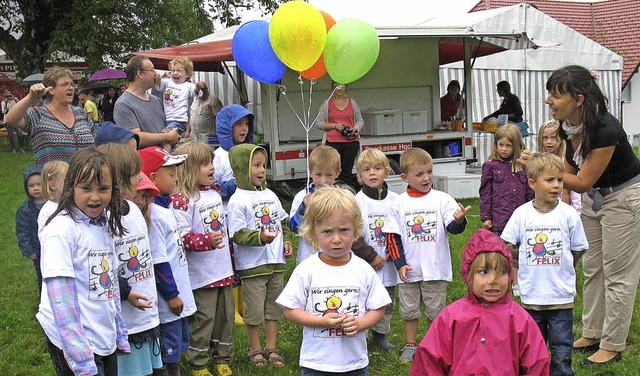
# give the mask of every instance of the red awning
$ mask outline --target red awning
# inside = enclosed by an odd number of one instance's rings
[[[462,39],[458,38],[452,38],[439,41],[439,64],[441,65],[464,60],[464,47]],[[473,39],[467,39],[471,44],[471,53],[472,57],[478,57],[485,56],[504,51],[506,49],[489,43],[482,43],[481,41]]]
[[[221,61],[233,61],[232,48],[232,40],[222,40],[213,42],[197,43],[177,46],[143,51],[133,52],[134,55],[141,55],[148,56],[156,68],[163,69],[168,69],[168,63],[175,58],[179,56],[188,56],[193,63],[195,71],[224,72]]]

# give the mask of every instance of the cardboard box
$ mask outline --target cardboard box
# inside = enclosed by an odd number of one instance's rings
[[[404,133],[425,133],[429,131],[433,130],[433,125],[428,116],[428,111],[405,111],[402,113],[403,117],[403,127]]]
[[[397,135],[401,134],[403,130],[402,120],[402,112],[398,110],[384,110],[382,111],[368,111],[363,113],[364,126],[361,133],[364,135],[369,135],[373,136],[380,135]]]

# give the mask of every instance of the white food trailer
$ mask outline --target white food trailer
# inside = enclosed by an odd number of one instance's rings
[[[380,54],[373,68],[363,77],[348,85],[348,94],[357,101],[365,120],[365,126],[361,133],[361,148],[376,148],[386,153],[397,173],[397,162],[402,151],[410,147],[420,147],[429,152],[434,159],[435,185],[440,189],[446,189],[456,197],[477,196],[478,176],[472,177],[465,173],[466,165],[475,160],[472,142],[473,131],[470,120],[481,116],[472,114],[470,97],[472,92],[471,71],[473,59],[510,49],[537,48],[538,44],[527,36],[526,32],[515,29],[476,32],[473,27],[460,24],[450,27],[437,26],[376,27],[380,40]],[[157,67],[177,56],[188,55],[196,64],[196,71],[199,63],[222,62],[226,70],[225,81],[231,80],[240,103],[248,106],[257,115],[256,132],[263,134],[262,144],[269,152],[268,178],[275,183],[307,178],[307,146],[305,130],[298,120],[292,108],[302,117],[303,101],[297,73],[288,69],[279,86],[259,84],[233,68],[230,42],[235,30],[231,29],[202,38],[198,43],[158,50],[144,51],[137,53],[149,56]],[[466,121],[460,130],[452,130],[451,125],[440,122],[440,99],[439,66],[462,60],[464,68],[464,78],[461,82],[466,100]],[[309,120],[316,119],[320,105],[331,95],[330,77],[326,76],[314,83]],[[194,78],[206,80],[214,91],[221,88],[219,74],[198,72]],[[309,134],[309,145],[311,150],[322,141],[322,131],[313,126]],[[305,108],[309,107],[309,80],[304,80],[303,88]]]

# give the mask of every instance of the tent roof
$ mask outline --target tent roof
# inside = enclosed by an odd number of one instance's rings
[[[226,40],[222,40],[200,43],[196,43],[177,46],[143,51],[134,52],[133,55],[141,55],[148,56],[156,68],[164,69],[168,69],[168,63],[175,58],[179,56],[188,56],[194,65],[194,70],[199,71],[224,72],[221,62],[226,61],[234,61],[231,49],[231,39]]]
[[[484,56],[510,49],[521,49],[554,46],[560,44],[555,42],[547,42],[530,38],[525,29],[513,24],[509,19],[514,14],[504,13],[515,7],[509,7],[478,12],[456,16],[455,20],[444,18],[436,18],[417,26],[377,27],[376,29],[380,38],[420,38],[424,37],[439,38],[440,65],[462,60],[464,56],[463,38],[468,38],[472,40],[472,50],[474,56]],[[231,50],[231,41],[238,27],[233,27],[201,38],[189,44],[178,46],[137,52],[133,54],[148,56],[157,68],[166,68],[169,61],[178,56],[184,55],[188,56],[194,64],[194,69],[200,71],[222,71],[220,61],[234,61]]]
[[[640,1],[634,0],[615,0],[575,2],[552,0],[527,0],[528,3],[572,29],[625,57],[624,68],[622,76],[623,87],[627,85],[630,79],[640,66],[640,45],[637,41],[640,36]],[[480,0],[471,12],[512,5],[522,0]]]
[[[522,30],[525,35],[535,36],[541,39],[563,41],[560,45],[548,48],[528,50],[525,52],[512,49],[498,55],[478,59],[474,64],[474,68],[485,69],[528,70],[551,71],[570,64],[579,64],[600,70],[622,71],[623,65],[623,60],[621,56],[579,33],[530,5],[521,3],[510,6],[470,13],[466,15],[473,25],[473,29],[478,32],[485,32],[489,30],[502,29]],[[541,43],[537,38],[534,42]]]

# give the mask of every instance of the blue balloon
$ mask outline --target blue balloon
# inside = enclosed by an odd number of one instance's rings
[[[280,80],[283,76],[286,70],[285,64],[281,62],[274,52],[269,39],[269,23],[265,21],[251,21],[238,28],[232,41],[232,53],[236,62],[238,67],[248,76],[260,82],[267,84],[273,84]]]

